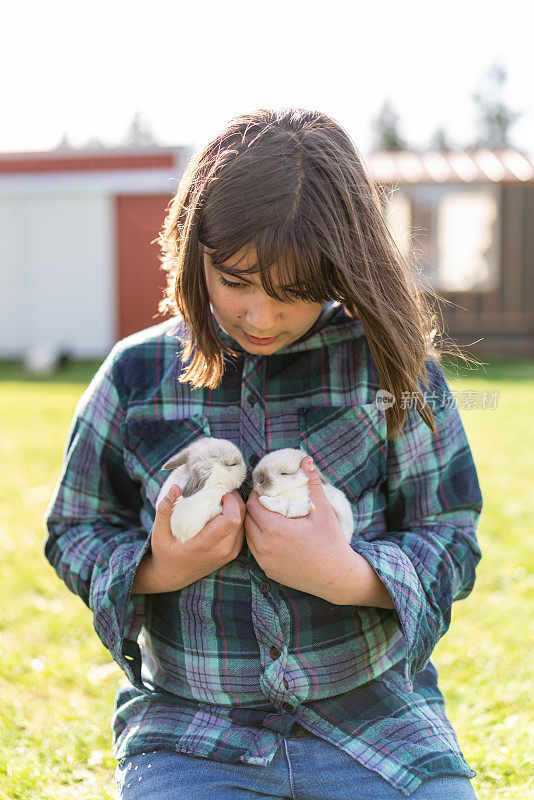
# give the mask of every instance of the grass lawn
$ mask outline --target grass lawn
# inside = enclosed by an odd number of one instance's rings
[[[21,798],[45,800],[114,798],[110,721],[116,689],[124,676],[101,644],[93,629],[91,614],[79,598],[69,592],[42,555],[45,533],[41,519],[59,474],[66,434],[77,400],[99,364],[75,363],[51,380],[26,379],[15,364],[0,363],[1,476],[0,483],[0,540],[3,554],[0,565],[0,683],[4,689],[0,709],[0,800]],[[451,387],[459,392],[460,407],[470,398],[462,392],[499,391],[496,409],[463,408],[461,412],[477,464],[485,502],[479,533],[483,555],[475,588],[470,597],[454,605],[451,629],[433,651],[449,713],[468,763],[478,772],[473,784],[480,800],[534,798],[534,705],[532,697],[532,668],[534,648],[534,538],[531,527],[534,516],[534,361],[496,361],[482,369],[450,375]]]

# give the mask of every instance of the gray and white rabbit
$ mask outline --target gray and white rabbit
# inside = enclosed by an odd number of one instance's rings
[[[309,511],[310,503],[306,476],[299,464],[307,454],[300,449],[284,448],[267,454],[259,462],[252,473],[253,487],[257,494],[262,505],[269,510],[279,513],[289,518],[305,517]],[[331,485],[321,471],[316,467],[325,494],[335,513],[346,539],[350,543],[354,527],[351,505],[342,491]]]
[[[182,542],[186,542],[200,532],[208,522],[223,511],[222,502],[223,495],[237,489],[245,480],[247,469],[240,450],[230,441],[211,437],[202,437],[172,457],[163,465],[162,469],[173,469],[172,473],[167,477],[158,495],[156,505],[165,496],[173,484],[179,484],[182,493],[174,503],[170,520],[171,530],[174,537]]]

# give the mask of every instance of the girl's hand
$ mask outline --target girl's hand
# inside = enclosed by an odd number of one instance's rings
[[[339,603],[340,591],[348,575],[354,570],[354,554],[342,531],[336,516],[324,493],[320,480],[311,461],[311,472],[306,469],[307,455],[299,465],[308,476],[309,497],[313,504],[307,516],[300,518],[287,518],[278,513],[267,510],[259,501],[257,493],[253,490],[248,498],[244,523],[248,545],[254,557],[267,576],[282,584],[323,598],[334,603]]]
[[[244,526],[245,504],[237,489],[224,495],[222,499],[223,512],[207,523],[200,532],[185,543],[180,542],[171,534],[170,519],[174,502],[180,495],[180,487],[174,484],[170,491],[157,506],[151,537],[151,550],[145,554],[136,572],[131,593],[158,593],[178,590],[215,571],[237,557],[242,547],[244,536]]]

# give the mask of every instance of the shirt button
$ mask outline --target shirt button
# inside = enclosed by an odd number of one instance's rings
[[[272,646],[270,649],[270,654],[271,658],[275,660],[279,658],[281,654],[281,652],[276,646]]]
[[[249,462],[250,466],[255,467],[258,463],[260,460],[259,456],[255,454],[254,454],[249,457]]]
[[[269,582],[265,581],[261,581],[259,585],[259,589],[263,594],[267,594],[270,590],[271,586]]]
[[[282,706],[283,710],[288,711],[286,712],[291,712],[294,710],[294,706],[292,704],[285,702],[284,702]]]
[[[250,405],[254,406],[258,399],[257,395],[255,393],[251,393],[247,396],[247,400]]]

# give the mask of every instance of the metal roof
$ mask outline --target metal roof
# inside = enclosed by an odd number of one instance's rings
[[[481,149],[472,151],[428,151],[422,154],[410,151],[375,151],[365,155],[365,162],[373,178],[380,183],[390,183],[401,184],[458,182],[462,183],[485,182],[497,183],[502,181],[519,182],[534,181],[534,157],[512,149],[496,150]]]
[[[182,170],[192,152],[191,148],[183,146],[171,147],[150,146],[146,147],[58,148],[47,151],[21,152],[0,152],[0,175],[9,174],[66,173],[105,170],[126,170],[181,167]]]
[[[0,153],[0,196],[43,194],[85,194],[89,193],[120,194],[166,194],[170,196],[175,193],[179,179],[192,152],[191,148],[185,146],[169,147],[149,146],[151,147],[63,148],[47,151]]]

